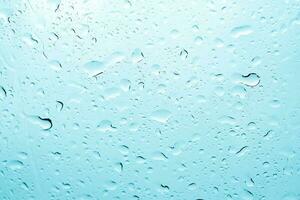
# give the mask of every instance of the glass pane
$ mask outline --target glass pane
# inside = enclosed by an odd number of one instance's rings
[[[300,200],[300,79],[300,0],[254,1],[200,0],[0,0],[0,200],[9,200],[170,200]]]

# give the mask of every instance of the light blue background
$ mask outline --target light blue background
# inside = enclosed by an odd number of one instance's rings
[[[300,190],[300,0],[250,0],[246,1],[212,0],[75,0],[0,0],[0,185],[0,200],[65,200],[116,199],[167,200],[219,200],[223,199],[246,200],[300,200]]]

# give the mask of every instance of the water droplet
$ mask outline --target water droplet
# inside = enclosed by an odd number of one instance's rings
[[[183,60],[187,59],[188,55],[188,51],[186,49],[182,49],[179,55],[180,55],[180,56]]]
[[[63,102],[61,101],[56,101],[56,107],[58,111],[62,111],[62,110],[64,106]]]
[[[32,48],[38,44],[38,40],[34,38],[31,34],[26,34],[22,39],[25,44],[29,47]]]
[[[105,184],[105,188],[108,190],[116,190],[118,186],[117,182],[113,181],[110,181]]]
[[[120,82],[120,87],[124,92],[128,92],[130,90],[131,86],[131,82],[130,81],[126,79],[122,79]]]
[[[194,41],[196,45],[201,45],[203,42],[203,38],[200,36],[196,36],[198,37],[195,37]]]
[[[10,160],[9,162],[8,160],[7,166],[8,168],[15,171],[18,170],[22,169],[24,165],[23,162],[22,162],[18,160]]]
[[[250,87],[254,87],[258,85],[260,82],[260,77],[255,73],[249,73],[249,74],[244,76],[243,74],[241,83],[245,85]]]
[[[56,71],[58,71],[62,69],[62,66],[60,62],[56,60],[51,60],[53,61],[49,61],[49,64],[50,68]]]
[[[224,88],[220,86],[219,86],[215,88],[214,91],[216,95],[220,97],[224,95],[225,93]]]
[[[218,38],[217,37],[214,41],[217,48],[221,48],[224,47],[224,41],[222,39]]]
[[[273,108],[279,108],[280,106],[280,101],[276,99],[274,101],[273,99],[270,103],[270,106]]]
[[[91,76],[93,76],[93,77],[98,75],[104,72],[104,70],[105,66],[103,62],[92,60],[94,61],[91,61],[87,62],[84,66],[86,72]]]
[[[245,152],[249,151],[248,150],[248,146],[245,146],[243,147],[235,153],[237,154],[235,155],[242,156],[246,153]]]
[[[0,99],[4,99],[7,95],[7,93],[4,87],[0,86]]]
[[[136,159],[136,161],[138,164],[142,164],[146,162],[146,159],[145,158],[141,156],[137,156]]]
[[[195,183],[191,183],[188,185],[188,189],[191,190],[196,190],[197,189],[197,185]]]
[[[132,61],[132,62],[136,64],[140,62],[144,59],[144,55],[142,51],[141,50],[137,48],[137,49],[134,50],[131,55]]]
[[[164,153],[160,152],[157,152],[153,153],[152,159],[155,160],[163,161],[167,161],[168,159],[168,158]]]
[[[123,163],[119,162],[115,164],[114,169],[119,173],[121,173],[123,170]]]
[[[52,124],[52,120],[48,118],[46,118],[38,117],[38,119],[42,122],[39,123],[44,130],[50,130],[51,129],[53,125]]]
[[[115,51],[117,52],[113,52],[109,57],[107,57],[105,61],[107,67],[108,66],[113,66],[124,61],[125,57],[126,58],[124,54],[121,52]]]
[[[58,9],[61,2],[61,0],[48,0],[48,1],[50,5],[52,10],[57,11],[57,9]]]
[[[219,118],[219,122],[222,124],[235,125],[236,123],[236,122],[235,118],[234,118],[230,116],[223,116]]]
[[[243,25],[245,26],[240,26],[236,27],[231,30],[231,33],[234,38],[238,38],[242,36],[246,36],[252,33],[253,33],[253,31],[251,27],[247,25]]]
[[[168,192],[170,189],[168,185],[161,184],[161,191],[164,192]]]
[[[168,120],[171,116],[171,112],[165,109],[160,109],[155,111],[154,111],[151,116],[151,119],[158,122],[163,123],[167,123]]]
[[[119,148],[119,150],[123,155],[127,155],[129,152],[129,147],[125,145],[121,145]]]
[[[119,95],[120,97],[121,91],[120,89],[116,87],[111,87],[113,88],[108,88],[104,91],[103,96],[105,100],[111,100],[117,98]]]
[[[52,122],[52,120],[48,118],[43,118],[39,116],[29,115],[27,115],[28,118],[31,123],[38,125],[44,130],[47,131],[51,129],[53,125]]]
[[[246,89],[242,86],[234,86],[232,90],[231,91],[231,95],[234,96],[241,98],[245,98],[247,93]]]
[[[179,37],[179,33],[178,30],[174,29],[170,32],[172,38],[175,39]]]
[[[98,124],[97,129],[98,131],[105,132],[116,131],[116,127],[113,126],[111,121],[107,120],[103,120]]]

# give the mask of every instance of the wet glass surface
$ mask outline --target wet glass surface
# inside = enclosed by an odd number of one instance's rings
[[[300,0],[250,0],[246,1],[212,0],[59,0],[0,0],[0,200],[152,200],[300,200],[300,73]]]

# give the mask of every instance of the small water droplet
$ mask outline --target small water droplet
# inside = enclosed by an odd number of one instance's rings
[[[48,118],[43,118],[39,116],[31,115],[26,115],[31,123],[38,125],[44,130],[47,131],[51,129],[53,125],[52,122],[52,120]]]
[[[182,49],[179,55],[180,55],[180,56],[183,60],[187,59],[188,55],[188,51],[186,49]]]
[[[23,162],[22,162],[18,160],[10,160],[9,162],[8,160],[7,166],[8,168],[15,171],[18,170],[22,169],[24,165]]]
[[[250,87],[254,87],[258,85],[260,82],[260,76],[259,76],[255,73],[250,73],[247,75],[243,75],[242,78],[241,83],[245,85]]]
[[[109,88],[105,89],[104,93],[103,91],[103,96],[105,100],[111,100],[117,98],[119,95],[120,97],[121,91],[122,90],[116,87],[111,87],[113,88]]]
[[[98,61],[95,60],[87,62],[84,66],[86,72],[91,76],[96,76],[104,72],[105,65],[103,64],[105,63]]]
[[[56,101],[56,108],[58,111],[62,111],[62,110],[64,106],[63,102],[61,101]]]
[[[188,189],[191,190],[196,190],[197,188],[197,187],[196,183],[191,183],[188,185]]]
[[[194,41],[196,45],[201,45],[203,42],[203,38],[200,36],[196,36],[198,37],[195,37]]]
[[[158,122],[162,123],[166,123],[170,117],[171,116],[171,112],[165,109],[160,109],[155,111],[154,111],[151,116],[151,119]]]
[[[242,156],[248,151],[248,146],[245,146],[243,147],[235,153],[237,154],[235,155]]]
[[[58,71],[62,69],[62,65],[59,61],[55,60],[51,60],[53,61],[49,61],[49,64],[50,68],[56,71]]]
[[[98,131],[105,132],[115,131],[116,129],[117,128],[113,126],[111,121],[107,120],[103,120],[98,124],[97,129]]]
[[[231,30],[231,34],[234,38],[238,38],[242,36],[246,36],[252,33],[253,31],[250,26],[246,25],[242,26],[240,26],[236,27]]]
[[[144,55],[142,51],[141,50],[137,48],[137,49],[134,50],[131,55],[132,61],[132,62],[136,64],[140,62],[144,59]]]
[[[168,159],[168,158],[164,153],[160,152],[157,152],[153,153],[152,159],[155,160],[163,161],[167,161]]]

